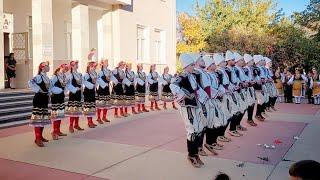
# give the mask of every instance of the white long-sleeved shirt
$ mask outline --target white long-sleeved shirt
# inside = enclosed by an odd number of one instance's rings
[[[47,73],[39,73],[41,74],[37,75],[32,79],[28,81],[28,85],[31,90],[36,93],[40,92],[42,91],[39,85],[37,84],[40,84],[43,80],[46,84],[50,84],[47,86],[51,87],[50,80],[46,74]],[[50,87],[48,90],[49,94],[50,92]]]
[[[83,83],[84,87],[88,88],[89,89],[94,89],[95,88],[95,84],[92,83],[88,81],[90,77],[93,79],[95,77],[91,77],[92,76],[88,73],[86,73],[83,77]]]
[[[55,85],[56,82],[60,81],[60,82],[62,85],[63,83],[67,84],[67,80],[65,76],[66,75],[61,75],[59,76],[63,76],[59,78],[57,75],[53,75],[53,77],[51,79],[51,89],[50,91],[54,94],[60,94],[65,91],[64,90],[64,89],[61,88],[56,86]],[[65,81],[63,82],[61,82],[61,81]]]
[[[243,67],[237,66],[234,67],[238,70],[239,74],[239,80],[242,82],[249,82],[249,78],[248,77],[245,73],[243,69]]]
[[[66,86],[67,90],[74,94],[79,90],[77,87],[73,86],[72,81],[73,77],[79,77],[79,80],[82,84],[82,74],[75,71],[75,72],[70,73],[66,75],[67,77],[67,81],[68,81]]]
[[[104,89],[105,87],[109,86],[109,83],[104,81],[102,78],[104,76],[106,76],[106,79],[112,81],[117,81],[113,75],[112,71],[108,69],[104,69],[98,73],[97,81],[97,85],[100,87]]]
[[[159,76],[157,72],[152,72],[148,74],[147,79],[148,84],[153,84],[158,82],[158,80]]]
[[[295,79],[295,75],[293,75],[287,83],[289,84],[293,84]],[[305,81],[307,81],[307,78],[302,74],[301,73],[301,78]]]
[[[136,83],[140,85],[141,86],[145,85],[146,78],[146,74],[144,72],[138,71],[140,72],[137,72],[136,76],[135,80],[136,78]]]

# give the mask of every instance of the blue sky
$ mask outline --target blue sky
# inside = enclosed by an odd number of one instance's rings
[[[309,0],[275,0],[277,3],[277,9],[281,9],[282,8],[285,14],[286,15],[290,15],[294,12],[297,11],[297,12],[301,11],[305,9],[309,2]],[[177,4],[176,4],[178,13],[179,12],[187,12],[191,14],[192,14],[192,11],[195,0],[176,0]],[[204,0],[199,0],[200,3],[204,3],[206,1]]]

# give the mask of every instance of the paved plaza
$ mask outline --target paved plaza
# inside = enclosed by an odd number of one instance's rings
[[[44,148],[39,148],[34,145],[32,128],[26,125],[12,128],[0,129],[0,180],[14,180],[18,179],[29,180],[36,180],[65,179],[76,180],[80,179],[145,180],[211,180],[218,172],[225,172],[235,180],[283,180],[288,179],[288,168],[294,162],[305,159],[320,161],[320,142],[318,138],[320,134],[320,107],[312,105],[277,104],[278,111],[271,113],[266,122],[257,122],[259,127],[248,127],[244,117],[243,125],[249,128],[242,138],[232,138],[232,142],[225,145],[225,150],[219,152],[218,156],[209,155],[203,158],[205,166],[199,169],[195,169],[186,160],[186,142],[184,125],[178,111],[170,110],[146,113],[119,119],[110,118],[112,123],[100,125],[94,129],[88,129],[82,120],[82,127],[86,127],[85,131],[73,133],[57,141],[50,140]],[[274,145],[276,149],[265,149],[263,144]],[[50,138],[50,131],[47,127],[45,134],[45,138]],[[63,132],[67,132],[67,121],[64,121]],[[268,161],[262,159],[267,157]]]

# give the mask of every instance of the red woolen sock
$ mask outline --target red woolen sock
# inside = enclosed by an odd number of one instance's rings
[[[87,117],[87,120],[89,125],[92,124],[93,124],[92,117]]]
[[[128,112],[128,108],[127,107],[124,108],[125,110],[126,115]]]
[[[115,109],[114,113],[115,111],[114,115],[117,116],[118,114],[118,108],[115,108]]]
[[[79,117],[74,117],[74,124],[75,122],[74,127],[79,127]]]
[[[102,109],[98,109],[97,112],[98,119],[101,119],[101,113]]]
[[[58,126],[57,129],[58,127],[58,132],[61,133],[61,122],[63,121],[59,120],[58,122]]]
[[[55,134],[59,132],[59,126],[58,122],[59,124],[58,120],[54,121],[53,122],[53,133],[55,133]]]
[[[103,109],[103,119],[106,119],[107,117],[107,112],[108,110],[107,109]]]
[[[41,138],[44,139],[43,136],[44,127],[40,127],[41,134]]]
[[[138,111],[141,111],[141,106],[142,105],[138,104]]]
[[[124,113],[124,108],[122,106],[120,109],[120,114],[123,115]]]
[[[154,102],[152,100],[151,104],[151,108],[155,107],[154,106]]]
[[[42,136],[41,129],[40,127],[34,127],[35,137],[36,140],[42,140]]]
[[[72,128],[75,120],[75,117],[70,117],[69,120],[69,128]]]

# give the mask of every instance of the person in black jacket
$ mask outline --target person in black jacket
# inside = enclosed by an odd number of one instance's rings
[[[14,53],[10,53],[8,61],[6,63],[5,68],[6,66],[6,71],[7,77],[10,83],[10,87],[11,89],[15,89],[15,85],[16,71],[16,63],[17,63],[14,57]]]

